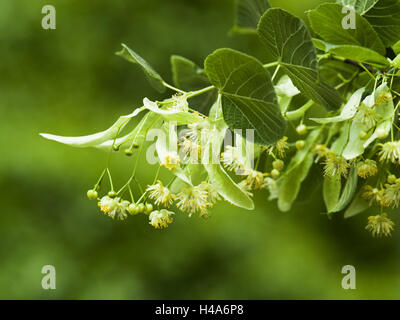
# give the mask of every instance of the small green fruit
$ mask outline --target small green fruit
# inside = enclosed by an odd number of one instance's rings
[[[146,206],[142,203],[141,203],[137,205],[138,209],[138,213],[142,213],[143,211],[143,214],[146,210]]]
[[[279,171],[283,170],[284,166],[284,162],[283,161],[278,159],[278,160],[273,161],[273,163],[272,164],[274,169]]]
[[[113,145],[113,150],[115,151],[119,151],[119,146],[115,145]]]
[[[388,183],[392,184],[395,183],[396,183],[397,178],[396,176],[392,174],[393,175],[389,175],[387,179]]]
[[[97,191],[96,191],[92,189],[90,190],[88,190],[87,193],[87,197],[91,200],[96,200],[98,198],[98,194]]]
[[[296,148],[297,150],[301,150],[304,149],[306,144],[304,140],[300,140],[296,141]]]
[[[367,132],[363,131],[362,130],[359,134],[359,138],[363,140],[367,139],[368,135]]]
[[[307,134],[307,129],[305,125],[303,124],[299,125],[296,129],[296,131],[299,135],[303,135]]]
[[[139,209],[137,205],[133,203],[131,203],[128,207],[128,211],[131,215],[135,215],[139,213]]]
[[[115,198],[117,195],[118,194],[114,191],[110,191],[109,190],[108,195],[110,198]]]
[[[275,179],[276,179],[280,176],[280,172],[278,170],[274,169],[271,171],[271,176]]]
[[[132,156],[133,152],[131,149],[125,149],[125,154],[128,156]]]
[[[149,203],[146,203],[145,206],[145,212],[146,214],[150,214],[153,210],[153,205]]]

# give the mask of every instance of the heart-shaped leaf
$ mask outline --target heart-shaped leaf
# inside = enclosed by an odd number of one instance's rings
[[[363,47],[373,50],[382,55],[386,55],[386,48],[376,32],[367,20],[357,13],[355,13],[356,17],[355,21],[356,25],[356,29],[343,29],[342,22],[344,16],[341,5],[332,3],[327,3],[321,5],[315,9],[308,12],[308,16],[313,29],[322,39],[331,44],[336,45],[351,45]]]
[[[324,106],[328,109],[337,109],[341,103],[341,98],[337,91],[328,85],[319,81],[318,73],[317,69],[318,65],[315,48],[310,35],[305,25],[300,19],[281,9],[277,9],[273,8],[268,10],[262,17],[258,26],[258,34],[262,42],[273,56],[279,61],[281,65],[296,87],[306,96],[315,102]]]
[[[222,107],[224,119],[230,129],[254,129],[254,134],[255,142],[262,145],[269,145],[279,140],[283,135],[286,128],[286,124],[284,119],[277,104],[277,100],[269,74],[258,60],[247,55],[231,49],[220,49],[208,56],[205,62],[205,70],[212,84],[219,89],[221,96]]]
[[[161,93],[165,91],[164,81],[161,77],[150,65],[147,61],[146,61],[134,51],[124,44],[122,44],[123,49],[115,54],[124,58],[128,61],[132,63],[137,64],[141,67],[145,74],[149,82],[155,89]]]
[[[236,7],[235,24],[232,31],[238,33],[256,33],[257,25],[263,13],[271,7],[267,0],[236,0]]]
[[[356,12],[362,15],[364,14],[376,5],[376,3],[380,0],[337,0],[337,3],[342,5],[355,8]]]

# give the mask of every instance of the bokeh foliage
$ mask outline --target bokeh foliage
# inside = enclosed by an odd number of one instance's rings
[[[120,224],[100,214],[94,203],[87,200],[85,192],[95,181],[106,160],[106,154],[96,150],[76,150],[44,140],[37,134],[44,131],[59,134],[81,135],[99,131],[111,124],[121,114],[127,114],[140,105],[144,96],[154,99],[164,97],[153,90],[144,79],[141,71],[114,55],[123,41],[144,57],[168,80],[171,76],[168,56],[175,54],[186,56],[200,65],[209,53],[220,47],[230,47],[252,53],[267,62],[268,57],[254,36],[228,36],[233,20],[233,8],[231,0],[171,0],[99,1],[53,0],[57,13],[57,30],[47,32],[41,28],[41,7],[49,2],[42,0],[2,0],[0,4],[0,75],[0,107],[2,118],[0,129],[1,154],[0,161],[1,210],[0,219],[0,298],[147,299],[167,298],[171,299],[234,298],[252,299],[307,298],[333,299],[374,298],[400,298],[400,236],[398,230],[390,239],[374,239],[364,230],[366,215],[344,221],[339,213],[330,220],[325,216],[320,188],[288,213],[282,213],[261,194],[256,195],[256,211],[249,212],[223,205],[214,208],[212,218],[206,221],[178,214],[175,222],[168,230],[156,231],[146,223],[145,217],[134,217]],[[276,0],[270,2],[303,17],[303,12],[314,7],[319,1]],[[347,292],[341,288],[341,267],[348,263],[357,268],[357,290]],[[41,267],[47,264],[55,265],[57,272],[57,291],[46,291],[41,288]],[[122,180],[131,168],[132,160],[116,157],[113,161],[113,171]],[[151,181],[154,169],[143,162],[140,169],[141,179]],[[307,190],[317,183],[315,179],[309,179]]]

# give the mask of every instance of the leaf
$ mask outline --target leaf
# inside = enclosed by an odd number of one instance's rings
[[[232,130],[237,129],[251,129],[255,132],[254,137],[256,143],[263,145],[269,145],[279,140],[284,134],[286,127],[286,123],[280,112],[272,83],[269,74],[263,67],[259,61],[252,57],[231,49],[220,49],[208,56],[205,62],[205,70],[212,84],[220,90],[222,107],[225,122]]]
[[[196,114],[191,112],[175,110],[166,110],[159,108],[157,103],[153,102],[146,98],[144,98],[143,103],[145,108],[151,111],[160,115],[165,121],[170,122],[175,122],[179,125],[183,125],[187,124],[200,122],[203,118]]]
[[[378,34],[382,40],[385,46],[390,47],[398,41],[400,32],[400,5],[398,0],[381,0],[372,8],[366,12],[364,16],[372,26]]]
[[[331,213],[337,205],[339,201],[341,189],[341,180],[340,175],[338,176],[339,175],[331,177],[332,176],[325,176],[324,178],[323,189],[323,197],[325,205],[327,209],[328,213]]]
[[[350,202],[352,200],[357,188],[358,178],[357,169],[353,168],[351,170],[348,178],[343,191],[340,197],[340,199],[336,205],[330,212],[335,213],[333,212],[338,212],[344,209]]]
[[[232,31],[238,33],[255,33],[259,21],[264,12],[270,8],[270,3],[266,0],[236,0],[235,9],[236,7],[235,23]]]
[[[397,55],[400,54],[400,41],[396,42],[393,46],[393,49],[394,51]]]
[[[312,120],[318,123],[323,124],[344,121],[353,118],[356,113],[357,109],[360,104],[365,88],[360,88],[351,96],[349,100],[343,108],[339,116],[334,117],[322,118],[310,118],[310,120]]]
[[[362,190],[362,188],[359,193],[355,196],[352,202],[345,212],[344,214],[344,218],[347,218],[345,219],[352,217],[365,211],[369,208],[369,203],[362,198],[361,199]]]
[[[373,50],[382,55],[385,55],[386,51],[384,44],[368,21],[356,12],[356,29],[344,29],[342,26],[342,21],[344,17],[342,10],[342,6],[338,4],[327,3],[321,5],[315,9],[308,12],[308,16],[313,30],[325,41],[334,45],[351,45],[364,47]]]
[[[307,176],[310,169],[313,163],[313,154],[308,154],[304,160],[297,166],[286,175],[281,184],[279,188],[278,206],[281,211],[286,212],[290,210],[294,201],[295,201],[300,190],[301,184]]]
[[[360,63],[364,63],[381,68],[386,68],[390,67],[390,63],[386,58],[375,51],[370,49],[358,46],[352,45],[333,45],[318,39],[315,39],[314,42],[317,48],[324,51],[344,58],[349,59],[356,61]]]
[[[245,209],[250,210],[254,210],[254,204],[252,200],[230,177],[221,166],[220,164],[204,164],[204,166],[209,175],[209,181],[215,189],[224,199],[232,204]]]
[[[351,125],[350,121],[346,121],[341,127],[339,136],[332,144],[330,148],[332,152],[336,153],[334,154],[342,155],[344,149],[348,142],[349,138],[350,129]]]
[[[160,75],[140,56],[127,46],[124,44],[122,44],[123,49],[115,54],[124,58],[128,61],[132,63],[137,64],[141,67],[144,72],[146,77],[151,85],[158,91],[162,93],[165,92],[164,82]]]
[[[152,112],[148,112],[141,120],[131,132],[123,137],[117,139],[114,144],[114,139],[108,140],[95,147],[102,150],[109,151],[113,144],[120,149],[124,147],[130,148],[133,145],[141,145],[145,141],[147,133],[152,127],[156,128],[160,127],[163,121],[159,115]]]
[[[328,85],[319,81],[318,72],[318,63],[314,46],[312,42],[311,37],[305,25],[300,19],[281,9],[274,8],[269,10],[262,16],[257,30],[261,41],[272,55],[279,61],[280,65],[291,79],[294,85],[307,97],[315,102],[324,106],[328,109],[337,109],[341,103],[341,98],[337,91]]]
[[[111,127],[104,131],[94,134],[85,136],[73,137],[59,136],[50,134],[42,133],[39,134],[46,139],[69,145],[75,147],[83,148],[90,147],[97,147],[103,143],[110,139],[116,139],[118,135],[124,127],[130,120],[132,118],[139,114],[139,113],[145,109],[143,107],[137,109],[132,113],[128,115],[120,117]]]
[[[358,14],[362,15],[368,11],[375,6],[375,4],[380,0],[337,0],[338,5],[339,4],[341,4],[344,6],[349,6],[355,8],[357,13],[360,13]]]
[[[193,62],[183,57],[174,55],[171,58],[171,62],[174,86],[188,92],[191,91],[195,91],[210,86],[211,84],[207,76],[204,72],[204,70],[199,67]],[[217,95],[215,89],[199,96],[191,98],[191,106],[196,110],[204,114],[207,114]]]

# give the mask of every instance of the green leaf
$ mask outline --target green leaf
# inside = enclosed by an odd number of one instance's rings
[[[207,76],[204,72],[204,70],[199,67],[193,62],[183,57],[174,55],[171,57],[171,61],[173,80],[175,86],[187,92],[199,90],[209,86],[211,84]],[[190,99],[192,108],[204,114],[207,114],[217,95],[215,89],[199,96]]]
[[[400,41],[396,42],[393,46],[393,49],[394,51],[397,55],[400,54]]]
[[[344,121],[353,118],[357,111],[357,109],[360,104],[365,88],[360,88],[353,94],[343,108],[340,114],[340,115],[334,117],[322,118],[310,118],[310,120],[312,120],[318,123],[323,124]]]
[[[164,81],[158,73],[140,56],[127,46],[124,44],[122,44],[123,49],[115,54],[124,58],[128,61],[132,63],[137,64],[141,67],[144,72],[146,77],[151,85],[158,91],[162,93],[165,91]]]
[[[342,193],[339,200],[336,205],[330,212],[335,213],[333,212],[338,212],[344,209],[350,202],[352,200],[357,188],[358,178],[357,170],[358,169],[352,168]]]
[[[153,112],[158,114],[166,121],[176,122],[178,126],[179,125],[184,125],[192,123],[196,123],[200,122],[203,118],[197,114],[190,112],[186,111],[172,110],[166,110],[159,108],[157,103],[150,100],[144,97],[143,103],[145,108]]]
[[[344,214],[344,218],[347,218],[345,219],[352,217],[365,211],[369,208],[369,203],[362,198],[361,199],[362,190],[362,188],[359,193],[355,196],[352,202],[345,212]]]
[[[301,184],[307,176],[310,169],[313,163],[313,154],[308,154],[302,162],[290,171],[290,173],[286,174],[284,179],[279,187],[279,191],[278,206],[281,211],[286,212],[290,210],[294,201],[295,201],[300,190]]]
[[[390,47],[398,41],[400,32],[400,5],[398,0],[379,0],[375,6],[365,13],[364,17],[365,17],[379,35],[386,47]]]
[[[375,4],[380,0],[337,0],[338,5],[339,4],[341,4],[344,6],[349,6],[355,8],[357,13],[359,13],[361,15],[365,14],[368,11],[375,6]]]
[[[309,33],[305,25],[300,19],[281,9],[277,9],[273,8],[268,10],[262,17],[257,29],[259,37],[270,53],[279,61],[280,65],[291,79],[294,85],[306,96],[315,102],[324,106],[328,109],[337,109],[341,103],[341,98],[337,91],[328,85],[319,81],[318,70],[318,63],[314,46]]]
[[[259,21],[264,12],[270,8],[270,3],[266,0],[236,0],[235,9],[236,7],[235,23],[232,31],[238,33],[255,33]]]
[[[381,68],[386,68],[390,67],[390,62],[386,58],[375,51],[370,49],[358,46],[352,45],[333,45],[318,39],[314,39],[314,43],[318,49],[344,58],[349,59],[356,61],[360,63],[364,63]]]
[[[324,176],[323,191],[323,196],[324,202],[328,212],[329,213],[333,212],[334,209],[337,205],[339,201],[341,190],[341,180],[340,175],[339,175],[331,177],[329,176]]]
[[[93,147],[97,147],[111,138],[114,141],[125,126],[131,119],[136,116],[145,109],[143,107],[137,109],[131,114],[125,116],[121,116],[111,127],[104,131],[90,135],[85,136],[73,137],[60,136],[49,134],[43,133],[39,134],[46,139],[69,145],[69,146],[81,148]]]
[[[252,57],[231,49],[220,49],[208,56],[205,62],[205,70],[212,84],[219,89],[221,96],[222,109],[225,122],[232,130],[237,129],[251,129],[255,132],[254,137],[256,143],[263,145],[269,145],[279,140],[284,134],[286,127],[286,123],[277,104],[277,100],[269,74],[263,67],[259,61]]]
[[[232,204],[245,209],[250,210],[254,210],[254,204],[252,200],[230,177],[221,166],[220,164],[203,164],[209,176],[209,182],[222,197],[227,201]]]
[[[338,4],[327,3],[321,5],[315,9],[308,12],[308,16],[313,30],[325,41],[334,45],[351,45],[364,47],[373,50],[382,55],[385,55],[386,51],[384,44],[376,32],[366,19],[357,13],[356,14],[356,29],[344,29],[342,26],[342,21],[344,17],[342,10],[342,6]]]

